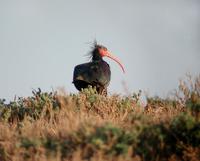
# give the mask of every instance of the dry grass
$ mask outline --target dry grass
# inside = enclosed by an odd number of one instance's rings
[[[200,125],[199,113],[200,105],[200,77],[197,77],[190,85],[181,83],[178,94],[174,99],[148,98],[148,102],[146,107],[142,107],[136,95],[125,97],[114,95],[106,97],[99,95],[92,89],[87,89],[76,95],[44,93],[40,91],[34,91],[32,97],[22,98],[8,104],[0,103],[0,161],[37,161],[80,161],[84,160],[97,161],[101,161],[108,160],[112,161],[149,160],[200,160]],[[192,83],[193,88],[189,87]]]

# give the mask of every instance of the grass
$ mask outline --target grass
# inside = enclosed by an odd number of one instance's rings
[[[111,95],[106,97],[97,94],[96,89],[88,88],[77,94],[49,93],[43,92],[39,89],[34,91],[32,97],[23,98],[19,98],[7,104],[2,98],[0,101],[0,161],[31,161],[35,160],[46,161],[103,161],[105,160],[114,161],[167,160],[171,161],[176,160],[200,160],[200,76],[195,78],[189,77],[186,81],[181,81],[178,89],[172,98],[147,97],[147,104],[144,108],[140,102],[141,91],[128,96]]]

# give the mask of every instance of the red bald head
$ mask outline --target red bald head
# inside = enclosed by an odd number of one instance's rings
[[[124,68],[122,64],[119,60],[119,59],[114,56],[112,55],[114,54],[112,54],[108,51],[106,47],[100,45],[96,45],[96,47],[98,50],[101,56],[101,57],[105,57],[103,56],[111,58],[113,60],[119,64],[123,72],[125,73],[125,72]]]

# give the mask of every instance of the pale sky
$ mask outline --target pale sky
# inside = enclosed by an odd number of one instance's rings
[[[177,88],[179,79],[184,77],[185,73],[200,74],[200,0],[168,0],[164,1],[156,0],[77,0],[70,1],[66,0],[0,0],[0,75],[0,98],[5,98],[9,100],[13,100],[14,96],[30,96],[32,89],[36,89],[39,87],[44,91],[48,91],[55,90],[59,87],[64,87],[68,93],[76,93],[77,91],[72,83],[73,69],[75,65],[89,61],[85,55],[90,51],[90,44],[96,38],[99,43],[105,46],[116,56],[122,61],[125,67],[126,73],[124,74],[116,63],[106,58],[105,60],[110,64],[112,75],[112,79],[109,88],[109,93],[126,94],[122,81],[125,82],[129,92],[134,92],[140,89],[147,91],[152,95],[166,96],[171,91]]]

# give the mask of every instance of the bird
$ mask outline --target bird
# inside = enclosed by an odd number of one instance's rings
[[[97,42],[95,41],[92,47],[92,49],[89,53],[90,58],[90,62],[85,63],[77,65],[74,67],[73,78],[73,83],[77,90],[82,91],[82,89],[89,88],[87,87],[91,86],[96,89],[96,90],[98,94],[107,95],[107,87],[109,86],[111,78],[111,72],[109,64],[105,61],[104,62],[103,57],[107,57],[113,60],[118,63],[124,73],[125,73],[124,67],[117,57],[114,56],[105,46],[97,44]]]

